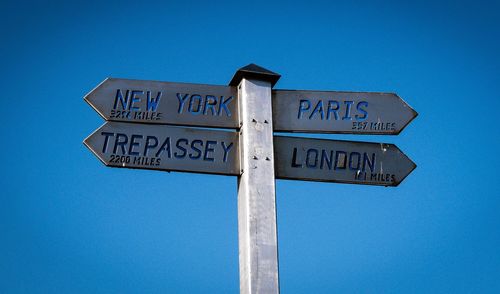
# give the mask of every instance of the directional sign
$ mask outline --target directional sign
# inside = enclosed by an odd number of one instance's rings
[[[337,92],[273,90],[273,119],[274,131],[282,132],[333,133],[364,134],[387,134],[396,135],[417,116],[417,113],[396,94],[388,93],[348,92]]]
[[[240,175],[239,163],[238,136],[236,132],[220,130],[195,129],[186,127],[108,122],[84,140],[84,144],[107,166],[144,169],[182,171],[230,175]]]
[[[211,85],[161,82],[108,78],[83,98],[105,119],[112,121],[131,122],[199,126],[205,126],[227,128],[239,128],[238,111],[238,101],[237,92],[235,87]]]
[[[397,186],[417,166],[393,144],[356,142],[283,136],[274,136],[273,132],[337,133],[358,134],[387,134],[396,135],[417,116],[416,112],[395,94],[383,93],[271,90],[281,75],[254,64],[250,64],[237,71],[228,86],[223,86],[132,80],[107,78],[84,98],[107,122],[84,140],[84,144],[106,165],[113,167],[206,173],[238,176],[238,221],[240,265],[240,288],[242,293],[250,292],[279,293],[278,257],[276,227],[275,179],[285,179],[390,186]],[[209,128],[226,128],[226,130],[215,130]]]
[[[357,142],[278,136],[274,136],[274,143],[276,178],[287,179],[345,183],[390,186],[396,186],[417,166],[393,144]]]

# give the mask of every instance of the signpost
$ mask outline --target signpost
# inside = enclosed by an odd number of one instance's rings
[[[235,88],[226,86],[195,84],[148,81],[123,79],[107,78],[93,90],[85,96],[84,100],[92,106],[104,119],[112,121],[148,123],[228,128],[239,129],[238,108],[238,101]]]
[[[390,186],[397,186],[417,166],[393,144],[360,142],[293,137],[275,136],[274,141],[275,146],[276,178],[285,179],[360,184]]]
[[[396,135],[417,116],[416,112],[395,94],[383,93],[271,90],[281,76],[254,64],[238,69],[228,86],[206,85],[107,78],[84,98],[107,122],[84,140],[84,144],[107,166],[157,170],[190,172],[238,176],[238,215],[240,282],[240,293],[279,293],[278,257],[277,250],[275,178],[284,179],[388,186],[397,186],[417,166],[393,144],[355,142],[283,136],[273,136],[273,132],[335,133],[358,134],[381,134]],[[208,129],[223,128],[232,130]]]
[[[359,134],[381,134],[396,135],[417,116],[416,112],[398,96],[392,93],[348,92],[336,92],[273,90],[273,112],[274,130],[278,132],[332,133]]]

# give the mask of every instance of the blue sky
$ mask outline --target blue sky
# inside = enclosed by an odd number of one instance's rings
[[[500,39],[499,2],[480,1],[354,2],[308,1],[194,2],[58,1],[50,2],[2,1],[0,7],[1,106],[6,107],[0,116],[2,138],[0,212],[0,293],[233,293],[239,290],[236,177],[107,168],[81,143],[103,120],[83,100],[84,95],[107,77],[213,84],[227,84],[236,70],[249,63],[258,64],[283,75],[275,88],[294,89],[396,92],[420,114],[399,136],[365,136],[331,135],[320,137],[394,143],[419,166],[398,188],[277,180],[277,205],[281,293],[498,293],[500,289],[500,196],[498,176],[500,142],[497,111],[500,107]]]

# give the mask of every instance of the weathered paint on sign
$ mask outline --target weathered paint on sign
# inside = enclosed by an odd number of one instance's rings
[[[106,166],[173,171],[182,171],[229,175],[240,175],[239,163],[238,136],[236,132],[220,130],[195,129],[186,127],[108,122],[84,140],[84,143]]]
[[[398,147],[392,144],[345,141],[278,136],[274,136],[274,148],[276,177],[282,179],[288,179],[345,183],[390,186],[397,186],[416,166]]]
[[[109,121],[136,122],[158,124],[165,124],[230,128],[239,128],[238,111],[238,99],[235,87],[211,85],[134,80],[124,79],[108,78],[83,98],[104,118]]]
[[[359,92],[313,91],[273,90],[273,117],[274,131],[281,132],[332,133],[365,134],[383,134],[396,135],[417,116],[416,112],[398,96],[392,93]]]

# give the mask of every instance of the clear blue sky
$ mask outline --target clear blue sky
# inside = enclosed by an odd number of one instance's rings
[[[283,75],[275,88],[396,92],[420,114],[399,136],[357,136],[333,135],[324,137],[396,143],[419,167],[397,188],[277,180],[278,231],[281,293],[500,293],[500,215],[498,110],[500,106],[500,6],[498,2],[470,1],[360,2],[289,2],[251,1],[152,3],[117,1],[54,2],[2,1],[0,7],[1,122],[0,265],[0,293],[235,293],[239,290],[238,267],[236,178],[231,177],[106,168],[81,142],[103,121],[83,100],[83,96],[106,77],[214,84],[227,84],[237,68],[253,62]]]

